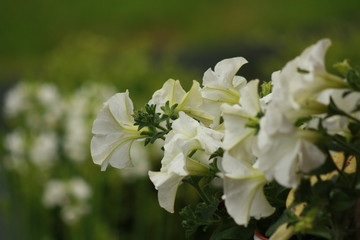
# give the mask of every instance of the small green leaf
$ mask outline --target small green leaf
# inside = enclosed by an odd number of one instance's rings
[[[337,188],[330,192],[331,204],[332,210],[337,211],[343,211],[348,209],[354,206],[356,201],[356,196],[349,195],[349,194],[342,190]]]

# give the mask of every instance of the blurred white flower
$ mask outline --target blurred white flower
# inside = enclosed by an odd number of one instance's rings
[[[61,210],[61,215],[62,219],[66,224],[70,225],[74,224],[80,220],[82,216],[83,216],[89,213],[90,212],[90,208],[87,204],[84,204],[80,205],[68,205],[64,206]]]
[[[29,103],[27,100],[28,93],[28,89],[27,85],[23,82],[17,84],[14,88],[10,89],[5,95],[4,111],[6,116],[9,117],[14,117],[25,110],[27,108],[27,104]]]
[[[56,85],[49,83],[45,83],[40,85],[38,90],[37,92],[37,96],[40,102],[46,105],[53,106],[57,103],[59,102],[60,98],[61,98],[57,88]]]
[[[13,131],[5,135],[4,145],[6,150],[12,155],[19,156],[23,156],[26,150],[26,146],[25,133],[20,129],[18,128]]]
[[[42,200],[44,207],[49,208],[60,207],[62,220],[67,224],[73,224],[77,222],[80,218],[90,212],[90,206],[88,205],[88,201],[92,194],[91,188],[82,178],[78,177],[74,177],[68,180],[63,180],[53,179],[47,182],[45,186],[43,195]]]
[[[76,199],[80,201],[84,200],[89,199],[92,193],[91,194],[91,190],[89,186],[82,178],[78,177],[74,177],[68,181],[69,194],[70,194]]]
[[[32,145],[30,147],[30,159],[33,163],[39,167],[44,168],[48,168],[53,166],[56,160],[58,160],[58,151],[59,141],[57,136],[55,132],[51,132],[50,131],[42,133],[41,132],[38,136],[34,136],[34,141]]]
[[[42,201],[45,207],[51,208],[57,206],[61,206],[69,201],[68,198],[66,183],[60,180],[58,180],[52,179],[54,180],[50,180],[46,183],[43,195]]]
[[[114,167],[122,169],[121,168],[131,167],[132,165],[130,157],[130,149],[131,145],[134,140],[143,138],[143,137],[134,125],[134,121],[132,116],[133,112],[133,104],[129,96],[128,90],[124,93],[119,93],[114,95],[105,103],[103,108],[96,118],[94,122],[92,131],[94,135],[91,141],[91,153],[94,163],[101,165],[101,169],[105,170],[109,164]]]
[[[24,131],[21,131],[23,130],[18,128],[5,135],[4,143],[4,147],[7,152],[7,154],[4,158],[4,165],[7,169],[21,171],[25,169],[27,164],[25,160],[25,155],[27,151],[27,144]]]

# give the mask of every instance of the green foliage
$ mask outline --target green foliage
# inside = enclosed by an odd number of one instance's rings
[[[211,184],[214,176],[189,176],[182,181],[193,186],[198,192],[203,201],[197,203],[195,207],[189,205],[182,209],[179,214],[183,218],[182,225],[185,230],[186,236],[189,239],[194,236],[199,232],[211,232],[210,240],[235,239],[252,239],[254,231],[255,225],[251,224],[248,227],[238,226],[228,214],[225,207],[224,202],[221,198],[221,192],[217,191]]]
[[[178,104],[174,104],[173,106],[169,106],[169,101],[167,101],[165,105],[161,107],[163,114],[156,112],[156,105],[152,105],[146,104],[144,109],[139,110],[135,111],[133,116],[135,121],[134,125],[137,126],[139,131],[145,128],[145,130],[141,131],[141,135],[146,136],[145,141],[145,145],[154,143],[159,138],[164,140],[166,138],[164,137],[171,129],[171,121],[179,117],[175,110]]]

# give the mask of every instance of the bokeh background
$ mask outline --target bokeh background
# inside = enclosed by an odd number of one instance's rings
[[[108,239],[185,239],[179,214],[168,214],[158,206],[156,192],[147,176],[148,169],[158,169],[161,152],[156,146],[144,148],[140,146],[134,146],[133,157],[137,167],[129,172],[110,168],[105,172],[100,172],[100,167],[92,163],[89,152],[92,122],[105,100],[115,93],[129,90],[137,109],[145,104],[156,90],[169,78],[179,79],[186,90],[193,79],[201,81],[203,72],[224,58],[243,56],[250,62],[240,69],[240,74],[249,79],[258,78],[265,81],[270,80],[272,72],[282,68],[286,62],[299,54],[304,48],[322,38],[331,38],[333,45],[327,54],[327,62],[330,72],[332,64],[347,58],[354,64],[360,64],[360,4],[359,0],[275,1],[243,0],[208,1],[202,0],[153,0],[56,1],[43,0],[23,1],[1,0],[0,5],[0,72],[1,116],[0,120],[1,142],[0,175],[0,239]],[[177,212],[186,205],[196,202],[197,197],[191,189],[184,186],[180,190],[176,205]],[[192,239],[208,239],[208,234],[199,232]]]

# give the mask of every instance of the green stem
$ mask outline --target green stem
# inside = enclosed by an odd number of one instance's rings
[[[348,150],[352,151],[354,155],[360,155],[360,151],[339,140],[335,137],[332,137],[332,141],[333,140],[337,143],[343,147],[348,149]]]
[[[157,128],[165,132],[169,132],[167,131],[169,130],[159,125],[156,125],[156,129]]]
[[[352,185],[354,189],[354,187],[360,182],[359,176],[360,177],[359,173],[360,171],[360,156],[358,155],[356,156],[354,156],[356,161],[356,168],[354,181]]]
[[[343,111],[341,111],[341,114],[358,123],[360,123],[360,119],[359,121],[358,119]]]
[[[210,201],[206,194],[205,193],[201,188],[199,185],[199,181],[195,181],[191,176],[190,179],[187,181],[186,182],[190,183],[197,191],[200,196],[202,200],[208,204],[210,203]]]

